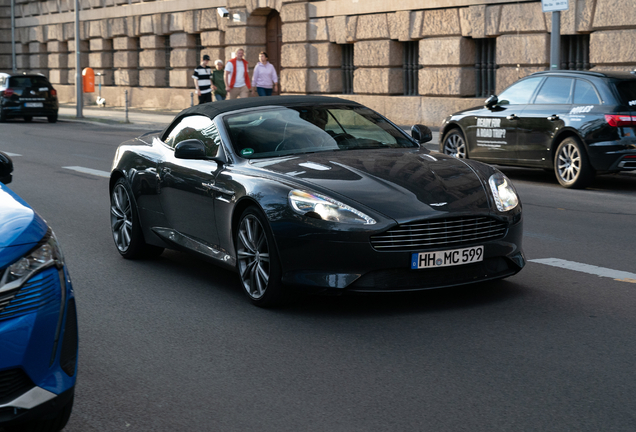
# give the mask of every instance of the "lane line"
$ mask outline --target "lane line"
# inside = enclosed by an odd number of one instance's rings
[[[529,260],[529,262],[537,263],[566,269],[604,277],[611,278],[617,281],[632,283],[636,283],[636,274],[619,270],[615,270],[597,266],[554,258],[547,258],[543,259],[537,259]]]
[[[105,171],[98,170],[84,167],[76,166],[67,166],[61,168],[72,170],[86,174],[88,174],[106,178],[110,178],[110,173]]]
[[[21,154],[17,154],[9,152],[5,152],[3,151],[7,156],[12,157],[18,157],[22,156]]]

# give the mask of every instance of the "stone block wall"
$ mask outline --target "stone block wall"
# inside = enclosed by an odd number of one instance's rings
[[[281,89],[283,93],[339,94],[343,91],[342,46],[352,43],[354,56],[353,91],[369,103],[392,112],[401,100],[409,113],[421,113],[424,105],[403,96],[404,42],[415,43],[419,49],[418,97],[452,100],[475,96],[476,39],[491,38],[496,40],[496,89],[498,93],[519,78],[549,67],[551,14],[543,14],[539,0],[477,0],[471,1],[439,0],[433,2],[395,2],[394,12],[378,6],[383,2],[334,0],[342,9],[326,8],[323,0],[227,0],[225,7],[231,12],[228,18],[220,18],[215,7],[183,11],[183,3],[155,0],[80,0],[81,8],[91,13],[89,20],[82,22],[78,37],[81,41],[81,67],[91,66],[98,72],[105,72],[104,85],[131,88],[137,86],[146,90],[150,102],[155,88],[176,88],[193,91],[192,70],[200,61],[200,55],[207,54],[213,59],[229,60],[238,47],[245,50],[251,73],[261,51],[266,50],[268,13],[278,10],[282,22]],[[47,74],[53,83],[61,86],[74,83],[75,51],[72,0],[16,0],[16,61],[19,70],[33,70]],[[569,0],[569,10],[561,14],[561,34],[566,35],[590,34],[589,61],[595,70],[633,70],[636,66],[636,8],[631,0]],[[0,69],[11,69],[10,1],[0,0]],[[123,5],[134,15],[118,12]],[[142,92],[136,92],[136,100],[140,100]]]

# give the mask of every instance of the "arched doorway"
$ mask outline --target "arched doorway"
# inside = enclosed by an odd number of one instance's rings
[[[269,61],[275,68],[280,81],[281,63],[282,39],[282,23],[279,12],[273,9],[272,10],[267,17],[266,28],[266,51],[269,57]],[[281,85],[278,86],[279,92],[274,94],[280,94]]]

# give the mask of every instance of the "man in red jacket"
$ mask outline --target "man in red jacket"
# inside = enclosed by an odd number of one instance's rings
[[[248,72],[248,62],[243,59],[244,55],[244,50],[240,48],[235,53],[235,58],[227,62],[225,69],[225,80],[227,92],[227,99],[246,98],[249,96],[249,89],[251,88],[251,84]]]

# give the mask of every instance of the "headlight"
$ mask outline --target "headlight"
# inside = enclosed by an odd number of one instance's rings
[[[370,225],[377,223],[374,219],[357,210],[338,201],[322,195],[316,194],[312,194],[298,190],[291,190],[288,196],[290,205],[294,211],[300,214],[317,217],[315,215],[324,220],[336,222],[366,224]]]
[[[18,287],[35,274],[40,271],[51,266],[55,266],[58,268],[62,268],[64,264],[63,256],[54,233],[51,230],[43,239],[36,248],[20,259],[6,268],[0,280],[0,289],[10,289],[7,285],[14,287]]]
[[[515,190],[511,182],[504,174],[499,172],[493,175],[489,179],[489,184],[498,210],[504,212],[514,209],[519,204],[519,200]]]

